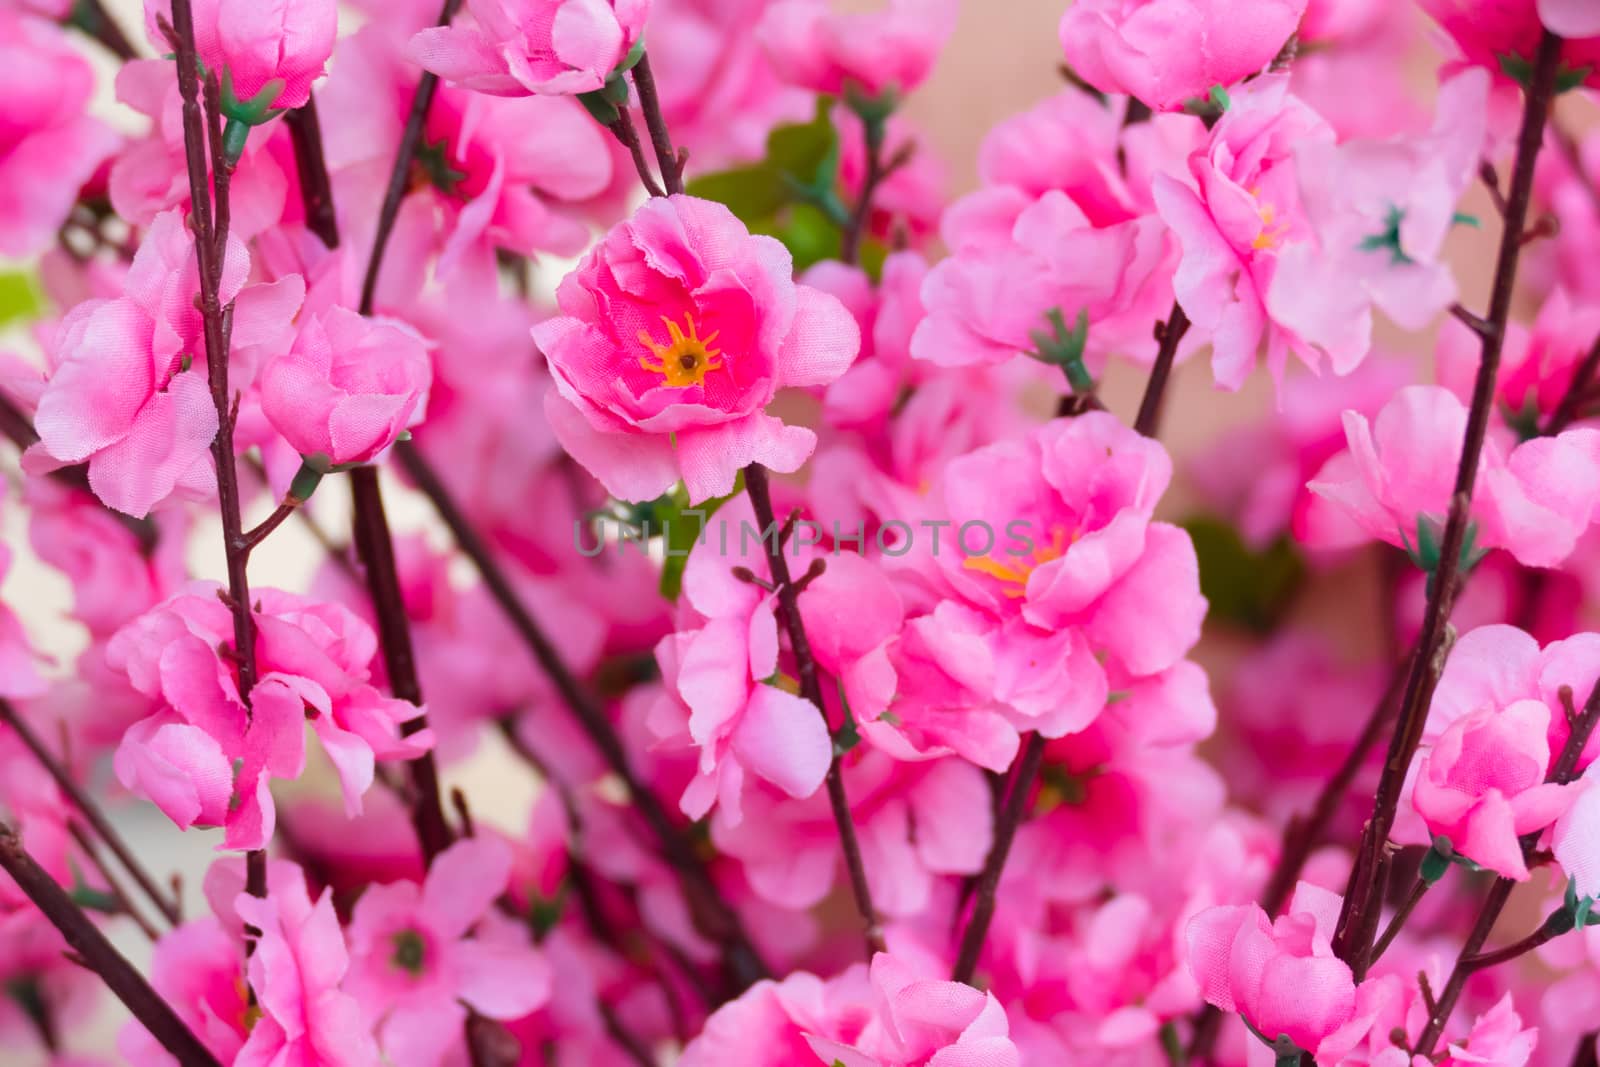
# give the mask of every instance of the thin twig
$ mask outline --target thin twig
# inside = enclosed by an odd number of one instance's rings
[[[242,534],[238,543],[238,549],[247,555],[301,507],[304,502],[289,496],[261,523]]]
[[[842,234],[840,260],[848,264],[858,263],[861,243],[864,237],[870,217],[875,193],[887,174],[884,166],[881,123],[877,127],[863,120],[862,124],[866,158],[866,170],[858,199],[848,225]]]
[[[68,832],[83,854],[98,872],[105,884],[108,893],[116,905],[118,913],[128,918],[137,926],[147,939],[153,943],[159,939],[160,934],[133,904],[129,896],[101,856],[93,839],[76,820],[68,820],[67,825]]]
[[[633,69],[632,75],[661,176],[661,182],[668,196],[684,193],[683,172],[683,158],[673,145],[665,120],[647,54],[643,54]]]
[[[1564,395],[1541,432],[1545,436],[1559,434],[1582,416],[1584,403],[1591,384],[1600,368],[1600,337],[1597,337],[1586,356],[1574,371],[1573,376]]]
[[[1368,926],[1367,914],[1379,906],[1374,884],[1377,855],[1385,846],[1396,815],[1404,778],[1423,735],[1431,694],[1428,682],[1435,655],[1442,645],[1457,583],[1470,505],[1497,384],[1498,370],[1514,289],[1522,235],[1531,198],[1535,164],[1551,100],[1561,40],[1545,32],[1539,46],[1523,116],[1487,320],[1492,328],[1481,334],[1481,356],[1438,568],[1434,575],[1408,683],[1375,797],[1373,816],[1368,822],[1345,896],[1346,913],[1334,938],[1334,953],[1350,964],[1358,981],[1364,977],[1372,943],[1359,935]]]
[[[628,151],[636,171],[649,196],[654,197],[661,197],[666,195],[651,171],[630,112],[625,107],[619,110],[617,120],[607,126],[613,135]]]
[[[292,110],[285,116],[294,148],[297,172],[307,228],[319,238],[325,246],[331,249],[339,246],[339,236],[315,99],[312,95],[304,106]]]
[[[31,857],[12,828],[0,822],[0,869],[4,869],[58,931],[85,966],[100,976],[112,993],[127,1007],[132,1015],[184,1067],[220,1067],[219,1062],[147,981],[107,939],[68,894]]]
[[[354,509],[353,538],[357,555],[363,565],[389,681],[395,696],[420,708],[424,701],[417,672],[405,604],[400,587],[393,546],[375,466],[363,465],[349,472]],[[445,819],[436,762],[431,750],[407,761],[413,787],[412,817],[427,866],[452,843],[454,836]],[[401,733],[409,737],[427,727],[426,716],[420,713],[401,725]]]
[[[792,579],[775,519],[766,468],[754,462],[744,470],[746,490],[752,504],[777,597],[779,619],[787,633],[796,664],[801,696],[813,703],[827,730],[827,717],[817,667],[799,607],[799,591]],[[834,748],[826,777],[827,792],[858,911],[863,924],[868,957],[884,950],[883,931],[873,901],[843,779],[840,749]]]
[[[1374,945],[1370,960],[1374,963],[1379,960],[1396,937],[1432,884],[1419,876],[1414,883],[1406,898]]]
[[[150,874],[146,871],[91,797],[77,784],[70,773],[48,748],[8,700],[0,697],[0,720],[16,734],[113,854],[146,896],[170,924],[177,925],[181,920],[181,912],[177,900],[164,893]]]
[[[139,58],[138,53],[115,20],[104,8],[100,0],[74,0],[67,24],[78,29],[99,43],[120,60],[127,61]]]
[[[1156,334],[1159,345],[1157,357],[1151,368],[1151,374],[1134,423],[1134,429],[1145,436],[1154,437],[1157,432],[1162,401],[1179,344],[1190,326],[1190,321],[1180,305],[1175,302],[1165,322],[1158,325]]]
[[[1000,878],[1031,793],[1032,783],[1037,778],[1047,741],[1036,732],[1030,734],[1017,764],[1005,802],[995,823],[995,836],[978,881],[972,913],[965,928],[951,980],[971,984],[994,912]]]

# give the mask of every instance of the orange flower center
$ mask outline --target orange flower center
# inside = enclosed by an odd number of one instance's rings
[[[993,556],[970,556],[964,559],[962,564],[965,569],[988,575],[1001,583],[1003,595],[1011,600],[1025,597],[1028,579],[1037,567],[1062,557],[1069,545],[1078,539],[1074,534],[1070,536],[1064,528],[1058,526],[1051,529],[1051,543],[1037,547],[1028,555],[1008,555],[999,560]]]
[[[707,373],[722,368],[721,350],[710,346],[721,331],[714,331],[704,338],[698,337],[693,317],[685,313],[684,320],[686,329],[670,318],[661,316],[670,338],[667,344],[660,344],[645,330],[639,331],[638,338],[652,355],[639,358],[639,363],[645,370],[662,375],[666,386],[680,388],[702,384]]]

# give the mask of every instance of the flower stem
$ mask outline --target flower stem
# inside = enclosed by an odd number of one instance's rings
[[[684,157],[674,147],[665,120],[647,53],[642,55],[632,71],[633,80],[661,175],[661,181],[667,195],[675,195],[684,193],[683,171]]]
[[[1008,792],[995,824],[994,839],[979,878],[972,911],[961,942],[951,980],[971,984],[995,909],[999,881],[1017,830],[1025,812],[1032,785],[1038,775],[1047,741],[1035,731],[1029,735],[1016,766]]]
[[[827,718],[817,667],[798,604],[799,590],[791,576],[774,516],[767,471],[757,462],[744,468],[745,487],[753,507],[776,592],[779,618],[786,630],[796,662],[801,695],[815,706],[827,726]],[[857,909],[865,929],[865,939],[868,956],[884,950],[883,931],[873,901],[842,775],[841,752],[835,746],[826,777],[826,786]]]
[[[1156,334],[1159,344],[1158,352],[1134,423],[1134,430],[1148,437],[1156,437],[1158,429],[1161,406],[1179,343],[1189,328],[1190,322],[1182,308],[1175,302],[1165,322],[1158,324]]]
[[[183,1067],[220,1067],[219,1062],[150,984],[107,939],[69,895],[33,860],[10,825],[0,823],[0,866],[55,927],[88,968],[100,976],[112,993],[127,1007],[132,1015]]]
[[[1396,817],[1404,778],[1422,737],[1436,673],[1435,659],[1445,640],[1450,609],[1457,590],[1459,564],[1481,453],[1492,411],[1502,348],[1511,306],[1523,232],[1531,198],[1535,164],[1552,98],[1562,40],[1547,31],[1541,38],[1525,103],[1486,326],[1481,335],[1481,356],[1441,552],[1441,561],[1430,590],[1418,644],[1374,801],[1373,815],[1367,824],[1345,896],[1345,912],[1333,941],[1334,953],[1350,964],[1358,982],[1364,978],[1370,957],[1370,913],[1380,905],[1374,882],[1377,854],[1384,848]]]
[[[313,95],[302,107],[290,111],[284,118],[291,135],[307,227],[328,249],[336,248],[340,241],[315,99]]]

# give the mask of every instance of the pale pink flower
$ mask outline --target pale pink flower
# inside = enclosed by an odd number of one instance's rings
[[[834,12],[830,0],[778,0],[769,7],[755,31],[779,75],[792,84],[817,92],[839,95],[854,89],[874,98],[889,90],[902,95],[916,88],[926,78],[942,46],[954,29],[958,7],[954,0],[884,0],[885,10]]]
[[[1524,699],[1499,709],[1484,709],[1460,718],[1449,726],[1420,760],[1412,792],[1412,804],[1433,838],[1448,838],[1455,852],[1506,877],[1525,880],[1529,877],[1518,837],[1549,827],[1573,800],[1568,786],[1544,782],[1551,758],[1549,742],[1550,708],[1540,700]]]
[[[862,269],[834,261],[823,261],[802,275],[802,282],[836,296],[856,319],[863,340],[859,359],[839,378],[828,386],[825,396],[825,411],[831,424],[843,427],[878,425],[895,408],[905,389],[926,378],[926,365],[910,359],[910,339],[924,312],[919,291],[929,267],[921,255],[910,251],[890,253],[883,262],[879,284],[875,287]]]
[[[1336,146],[1329,140],[1311,140],[1295,148],[1299,193],[1315,239],[1285,248],[1266,295],[1271,316],[1312,343],[1333,347],[1346,330],[1346,320],[1366,314],[1369,303],[1405,329],[1420,330],[1457,299],[1455,276],[1442,258],[1444,240],[1457,220],[1456,205],[1476,178],[1485,149],[1490,78],[1482,70],[1467,70],[1441,85],[1432,128],[1420,134],[1400,134],[1383,141],[1353,140]]]
[[[356,905],[350,926],[351,971],[345,986],[376,1031],[384,1054],[398,1067],[438,1067],[460,1043],[468,1008],[487,1018],[511,1020],[534,1011],[551,996],[552,974],[542,954],[530,946],[515,923],[495,923],[494,902],[506,889],[511,872],[511,851],[500,840],[484,837],[459,841],[435,858],[421,886],[405,880],[368,888]]]
[[[1228,87],[1267,66],[1295,32],[1307,0],[1267,0],[1260,2],[1221,0],[1076,0],[1063,15],[1058,31],[1068,64],[1088,83],[1105,92],[1130,94],[1157,110],[1179,110],[1189,98],[1205,98],[1214,85]]]
[[[388,447],[421,413],[432,373],[425,342],[408,326],[396,320],[372,319],[337,305],[302,322],[292,349],[266,363],[260,383],[262,410],[275,429],[301,454],[331,466],[368,462]]]
[[[1159,444],[1128,429],[1107,412],[1056,420],[1019,439],[987,446],[950,462],[934,492],[935,510],[911,539],[901,563],[924,586],[925,613],[909,622],[901,644],[902,697],[892,708],[909,745],[935,754],[951,748],[998,771],[1016,744],[1016,731],[1032,728],[1051,738],[1086,727],[1104,708],[1112,672],[1120,679],[1158,674],[1177,663],[1197,639],[1204,610],[1192,546],[1184,532],[1150,517],[1171,476],[1170,459]]]
[[[279,1067],[284,1064],[313,1063],[330,1067],[376,1067],[379,1052],[354,998],[339,988],[350,963],[344,940],[328,889],[313,903],[301,877],[273,888],[265,899],[241,893],[234,904],[240,917],[262,932],[248,965],[248,976],[261,1012],[233,1063],[234,1067]]]
[[[232,616],[212,585],[198,583],[127,625],[112,640],[107,656],[141,693],[161,699],[160,710],[128,730],[117,753],[114,767],[123,784],[150,799],[178,825],[226,825],[228,848],[259,848],[271,835],[275,814],[268,781],[275,777],[298,777],[304,768],[307,719],[339,773],[348,815],[361,811],[361,797],[373,780],[375,759],[411,759],[432,745],[431,732],[401,737],[398,725],[423,713],[416,705],[380,695],[367,680],[378,645],[373,631],[347,608],[269,589],[254,590],[258,679],[247,709],[239,697],[235,666],[218,652],[233,640]]]
[[[225,1063],[232,1063],[250,1034],[251,1008],[244,979],[241,945],[216,918],[208,916],[181,925],[164,934],[154,947],[149,973],[152,986],[212,1053]],[[175,1062],[146,1029],[136,1022],[128,1022],[117,1035],[118,1051],[135,1067],[166,1067]]]
[[[1600,773],[1592,763],[1589,770],[1574,788],[1575,795],[1570,804],[1554,824],[1551,843],[1556,860],[1569,878],[1573,880],[1578,897],[1600,898]]]
[[[685,1048],[680,1067],[716,1067],[733,1062],[753,1067],[793,1067],[812,1063],[850,1067],[1018,1067],[1022,1059],[1010,1036],[1006,1012],[994,995],[964,984],[924,977],[918,968],[887,953],[876,954],[869,969],[858,964],[827,982],[800,971],[779,982],[763,980],[713,1014],[700,1035]]]
[[[1348,450],[1331,458],[1308,487],[1343,508],[1360,529],[1353,538],[1333,530],[1322,530],[1326,545],[1358,543],[1365,536],[1399,546],[1419,544],[1419,523],[1431,526],[1435,536],[1444,528],[1467,420],[1467,410],[1456,396],[1440,386],[1410,386],[1399,391],[1372,422],[1357,412],[1346,412],[1344,421]],[[1579,429],[1515,444],[1508,430],[1498,429],[1485,443],[1470,515],[1476,527],[1475,548],[1503,547],[1526,566],[1553,567],[1566,558],[1589,525],[1600,496],[1595,430]]]
[[[1155,355],[1149,325],[1170,303],[1168,241],[1156,217],[1149,215],[1097,228],[1066,193],[1050,189],[1036,200],[1011,187],[1001,186],[972,193],[951,207],[942,224],[943,239],[953,254],[934,266],[922,284],[922,301],[927,313],[912,335],[911,355],[940,366],[995,365],[1037,348],[1036,333],[1051,331],[1050,312],[1059,312],[1069,330],[1082,318],[1087,322],[1087,368],[1095,373],[1112,352],[1147,359]]]
[[[1546,423],[1568,392],[1574,373],[1600,336],[1600,305],[1574,299],[1559,285],[1550,292],[1532,325],[1508,322],[1497,380],[1497,403],[1510,424],[1526,432]],[[1438,380],[1466,402],[1470,400],[1481,349],[1481,337],[1453,317],[1442,324],[1435,352]]]
[[[654,499],[682,477],[692,503],[729,493],[739,469],[755,461],[781,473],[797,470],[815,448],[816,434],[767,414],[765,408],[780,387],[826,385],[841,375],[857,355],[860,331],[837,299],[792,281],[791,255],[773,238],[753,235],[721,204],[684,196],[654,198],[609,233],[561,283],[556,298],[563,314],[536,325],[533,336],[547,357],[558,391],[547,396],[546,413],[562,445],[616,496],[631,500]]]
[[[455,25],[425,29],[412,38],[409,56],[422,67],[466,88],[496,95],[575,94],[599,90],[642,35],[650,8],[650,0],[469,0],[470,19]]]
[[[196,48],[200,61],[223,80],[230,79],[235,97],[243,103],[268,90],[264,105],[279,108],[296,108],[307,103],[313,83],[321,77],[334,48],[338,21],[336,0],[195,0],[192,4]],[[158,53],[170,51],[171,45],[157,25],[157,17],[172,20],[170,0],[144,0],[146,34]]]
[[[1439,1067],[1526,1067],[1539,1043],[1539,1029],[1524,1028],[1522,1020],[1516,1011],[1512,995],[1506,992],[1491,1009],[1474,1019],[1469,1032],[1462,1040],[1450,1044],[1443,1059],[1436,1061]]]
[[[1393,993],[1393,979],[1374,979],[1356,986],[1349,967],[1332,953],[1330,942],[1341,904],[1339,896],[1303,881],[1297,888],[1286,913],[1273,923],[1256,904],[1212,907],[1196,916],[1188,925],[1189,964],[1204,1000],[1227,1012],[1238,1012],[1269,1040],[1286,1034],[1298,1047],[1313,1054],[1319,1064],[1333,1064],[1365,1038],[1385,998]]]
[[[1460,48],[1467,63],[1487,68],[1503,79],[1507,60],[1531,73],[1541,34],[1547,25],[1555,33],[1558,25],[1566,28],[1558,77],[1564,73],[1592,86],[1600,69],[1600,27],[1591,5],[1579,0],[1422,0],[1421,7],[1437,21]]]
[[[42,20],[6,10],[0,12],[0,182],[8,191],[0,207],[0,254],[18,258],[43,251],[67,216],[81,188],[119,145],[119,137],[108,127],[84,113],[95,88],[92,68],[72,47],[61,30]]]
[[[1179,303],[1201,335],[1211,340],[1213,372],[1220,388],[1239,389],[1256,363],[1258,349],[1265,347],[1268,368],[1279,382],[1290,351],[1316,370],[1325,358],[1336,374],[1349,373],[1366,355],[1370,341],[1370,315],[1349,315],[1309,338],[1277,312],[1270,300],[1282,256],[1312,235],[1297,179],[1296,155],[1310,144],[1333,143],[1333,132],[1326,122],[1288,92],[1287,75],[1267,75],[1239,89],[1212,131],[1209,146],[1189,157],[1190,185],[1166,175],[1157,175],[1152,188],[1159,215],[1174,230],[1183,253],[1172,283]]]

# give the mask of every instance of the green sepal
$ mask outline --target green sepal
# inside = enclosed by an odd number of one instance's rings
[[[1501,71],[1513,80],[1526,91],[1530,88],[1534,71],[1533,61],[1512,53],[1504,53],[1496,56]],[[1553,84],[1555,93],[1560,94],[1581,87],[1595,69],[1591,63],[1577,68],[1569,66],[1563,61],[1558,65]]]
[[[1208,101],[1220,111],[1226,112],[1231,106],[1231,96],[1223,85],[1217,84],[1212,86],[1208,93]]]
[[[838,693],[843,715],[841,726],[833,738],[833,752],[836,757],[844,756],[858,745],[862,738],[848,701],[841,680],[838,684]]]
[[[303,459],[301,466],[291,481],[288,491],[288,498],[300,503],[309,500],[327,471],[314,467],[309,461]]]
[[[222,76],[220,109],[227,120],[224,129],[224,155],[230,166],[236,165],[241,157],[251,128],[262,125],[283,113],[284,109],[271,107],[286,87],[284,80],[278,77],[267,81],[258,92],[248,99],[242,101],[236,96],[230,69],[224,68]]]
[[[1061,368],[1075,394],[1089,393],[1095,389],[1095,382],[1083,362],[1089,326],[1087,309],[1080,309],[1073,326],[1068,328],[1061,308],[1055,307],[1045,313],[1051,329],[1029,331],[1036,348],[1029,355],[1038,361]]]
[[[880,149],[885,139],[887,121],[899,105],[900,97],[895,87],[890,85],[877,94],[869,94],[853,82],[846,85],[844,95],[845,103],[863,123],[866,143],[869,149]]]
[[[1583,929],[1590,926],[1600,925],[1600,914],[1594,913],[1595,898],[1590,896],[1579,897],[1577,893],[1576,878],[1572,877],[1568,881],[1565,893],[1563,909],[1560,913],[1570,919],[1571,925],[1570,929]]]
[[[1453,213],[1452,218],[1452,224],[1457,225],[1464,225],[1476,229],[1481,229],[1482,225],[1481,220],[1475,215],[1458,211]]]
[[[1392,204],[1388,207],[1385,219],[1384,228],[1381,232],[1366,237],[1357,245],[1361,251],[1374,252],[1387,250],[1390,254],[1392,265],[1404,265],[1414,262],[1402,249],[1400,228],[1404,217],[1404,210]]]
[[[1432,846],[1423,857],[1419,869],[1419,878],[1431,887],[1443,878],[1452,864],[1454,857],[1448,837],[1437,837]]]

